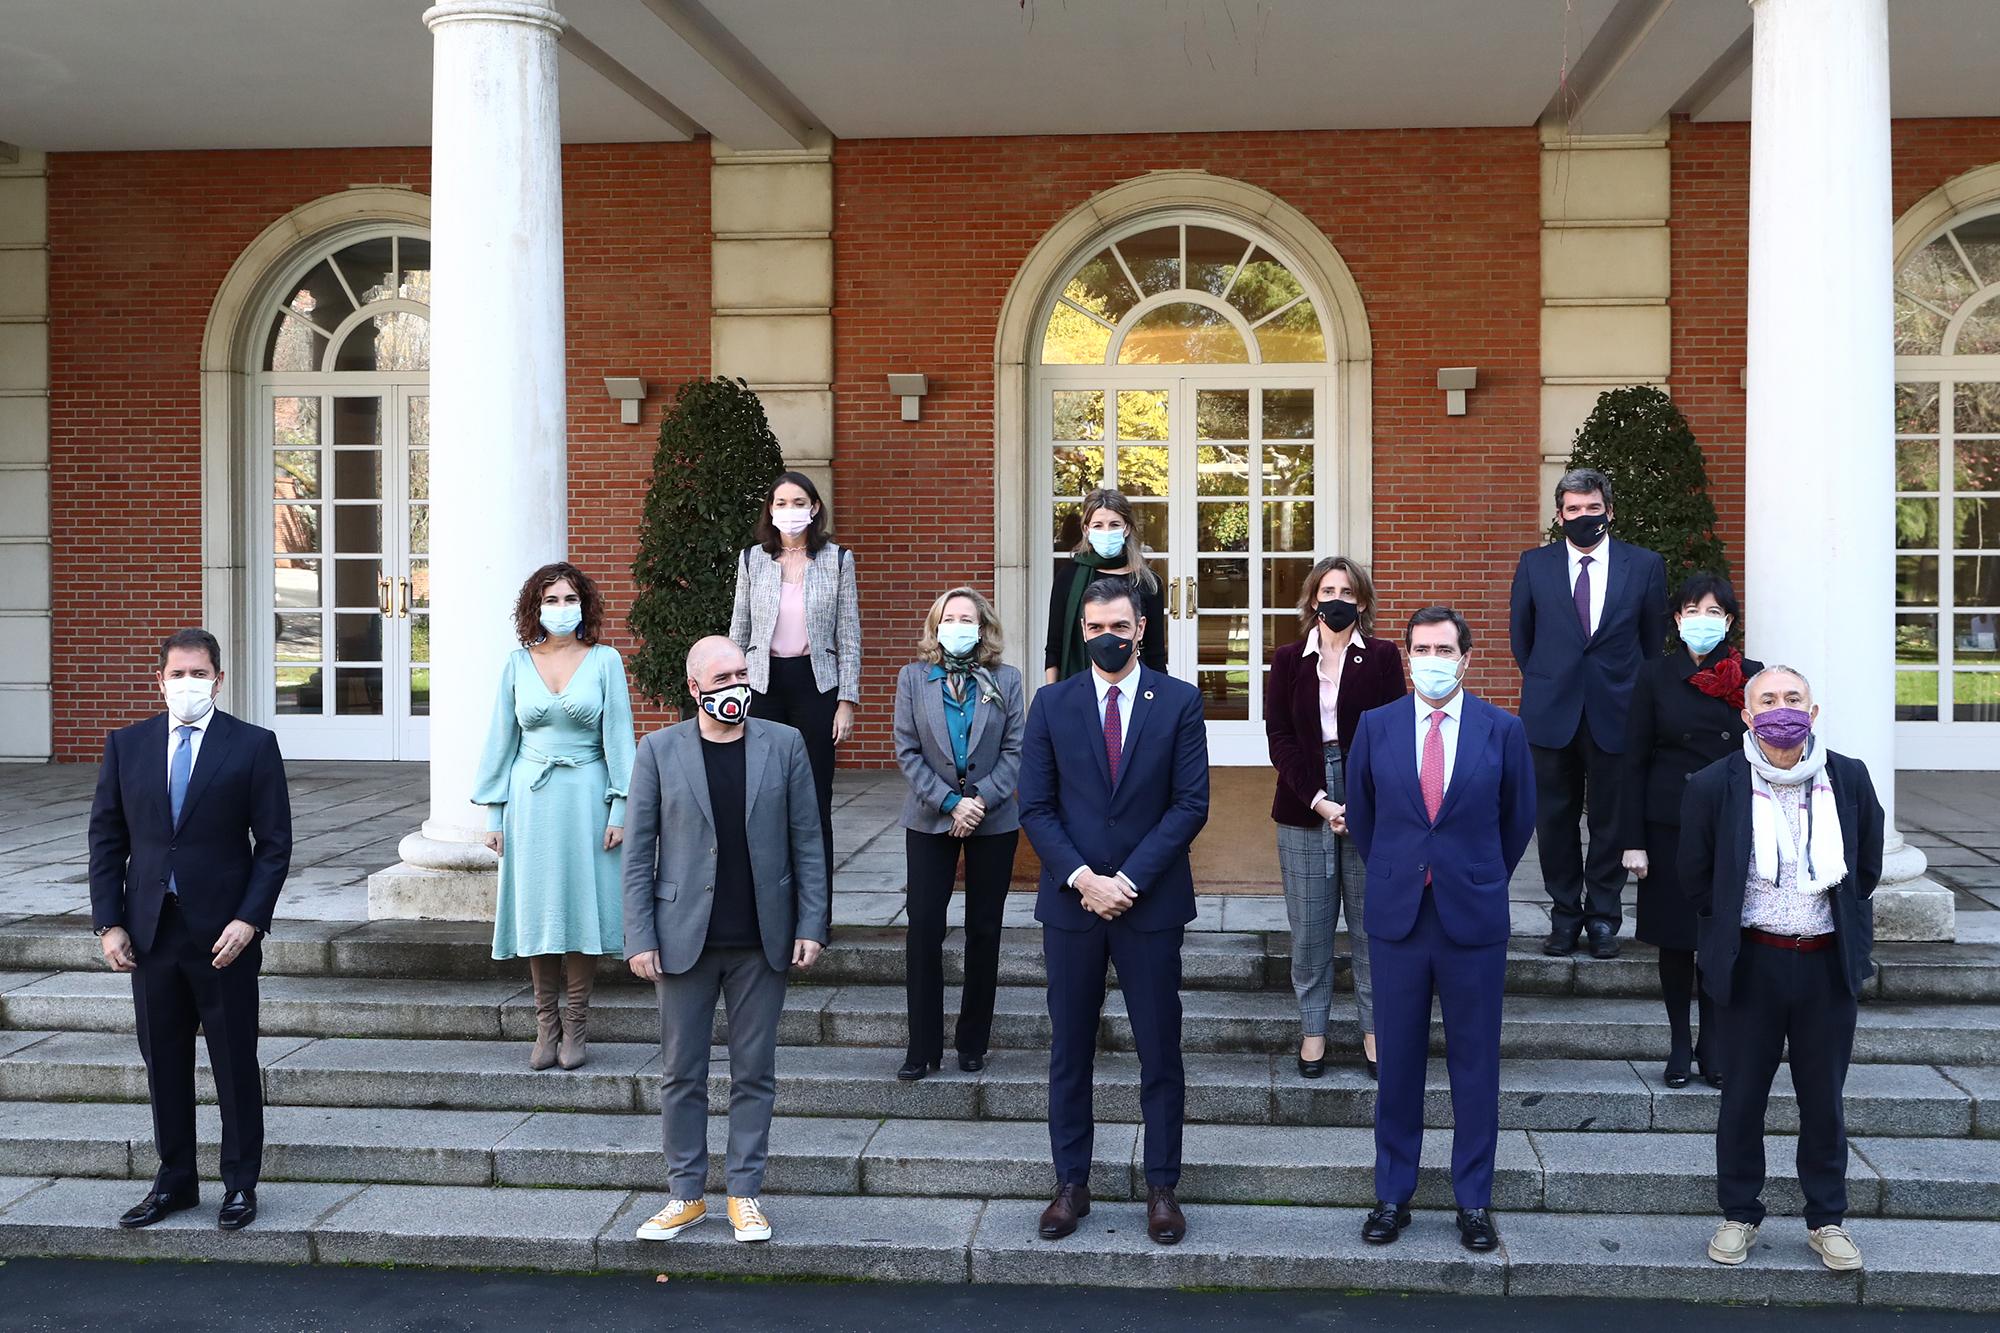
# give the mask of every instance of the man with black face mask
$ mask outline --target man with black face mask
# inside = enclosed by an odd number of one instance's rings
[[[1613,517],[1611,480],[1588,468],[1570,471],[1556,484],[1555,501],[1565,540],[1524,551],[1518,563],[1511,591],[1510,636],[1513,655],[1523,675],[1520,716],[1531,744],[1538,799],[1537,834],[1540,862],[1553,909],[1544,953],[1568,957],[1586,929],[1593,958],[1617,957],[1625,876],[1617,832],[1619,763],[1624,748],[1630,699],[1642,663],[1663,650],[1667,629],[1665,567],[1660,555],[1607,535]],[[1584,857],[1579,823],[1587,813],[1590,835],[1588,862]]]
[[[1044,1240],[1067,1237],[1090,1210],[1089,1175],[1093,1157],[1093,1069],[1106,986],[1106,962],[1115,963],[1140,1062],[1148,1234],[1157,1244],[1176,1244],[1186,1233],[1186,1220],[1174,1196],[1180,1173],[1185,1084],[1181,1051],[1180,950],[1184,928],[1197,912],[1187,849],[1207,819],[1209,790],[1206,736],[1200,694],[1192,685],[1142,665],[1133,655],[1146,630],[1129,583],[1111,577],[1092,582],[1082,593],[1080,627],[1092,669],[1039,690],[1027,718],[1019,784],[1020,818],[1042,864],[1035,916],[1043,926],[1051,1032],[1049,1126],[1058,1187],[1038,1226]]]

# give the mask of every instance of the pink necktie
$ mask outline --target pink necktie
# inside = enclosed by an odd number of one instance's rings
[[[1430,728],[1425,739],[1420,771],[1421,788],[1428,818],[1434,824],[1443,801],[1445,782],[1444,752],[1441,729],[1446,713],[1442,710],[1433,710],[1430,715]]]
[[[1104,727],[1104,739],[1111,783],[1116,786],[1122,759],[1122,741],[1119,705],[1119,687],[1114,685],[1107,691]]]
[[[1573,590],[1573,599],[1583,632],[1588,637],[1592,634],[1591,613],[1591,577],[1589,567],[1594,557],[1586,555],[1581,557],[1578,577]]]

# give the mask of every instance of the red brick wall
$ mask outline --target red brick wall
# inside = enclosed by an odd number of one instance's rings
[[[1506,593],[1517,553],[1536,540],[1542,508],[1538,495],[1538,147],[1533,130],[1324,132],[840,142],[835,148],[837,527],[859,556],[867,656],[857,758],[884,753],[894,675],[934,592],[961,580],[990,589],[993,567],[993,345],[1000,305],[1022,261],[1045,230],[1095,193],[1151,169],[1200,169],[1258,184],[1304,212],[1340,251],[1361,289],[1373,337],[1375,579],[1386,625],[1432,599],[1454,602],[1470,616],[1481,648],[1474,687],[1511,704],[1519,681],[1504,646]],[[1481,377],[1466,417],[1448,418],[1433,373],[1445,365],[1477,365]],[[881,377],[907,369],[932,376],[921,422],[903,423]]]
[[[1672,392],[1702,443],[1721,520],[1721,532],[1740,575],[1744,513],[1744,394],[1740,376],[1746,360],[1748,200],[1750,135],[1746,123],[1699,124],[1677,119],[1672,140]],[[1899,120],[1892,127],[1893,209],[1899,217],[1926,194],[1965,171],[2000,160],[2000,119]]]
[[[106,731],[154,708],[149,653],[161,635],[201,617],[199,348],[211,301],[232,262],[267,225],[303,203],[354,183],[428,187],[428,149],[55,155],[49,171],[52,521],[56,578],[54,605],[54,747],[61,760],[93,757]],[[660,399],[647,404],[651,425],[622,427],[600,380],[607,373],[639,373],[665,394],[681,379],[706,373],[708,362],[708,148],[690,145],[573,146],[565,150],[573,553],[583,568],[603,575],[620,624],[629,596],[629,541],[648,473]]]

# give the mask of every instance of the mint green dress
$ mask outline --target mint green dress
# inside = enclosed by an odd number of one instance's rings
[[[616,649],[594,644],[561,695],[548,690],[526,649],[515,650],[506,662],[472,800],[488,807],[489,828],[504,831],[492,955],[496,959],[575,952],[594,955],[622,953],[621,851],[602,847],[607,825],[624,826],[626,797],[635,751],[634,728],[625,671]]]

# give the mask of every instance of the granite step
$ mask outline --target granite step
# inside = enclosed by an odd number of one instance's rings
[[[1106,1199],[1065,1242],[1045,1243],[1034,1235],[1035,1200],[769,1195],[765,1200],[777,1237],[765,1245],[738,1245],[720,1223],[707,1223],[668,1243],[639,1242],[633,1229],[665,1201],[658,1191],[326,1183],[275,1184],[260,1192],[258,1223],[241,1233],[221,1233],[213,1224],[214,1200],[143,1231],[125,1232],[107,1223],[132,1202],[133,1181],[104,1179],[0,1177],[0,1254],[295,1263],[326,1263],[864,1280],[1171,1287],[1329,1288],[1523,1296],[1651,1297],[1719,1303],[1853,1304],[2000,1311],[2000,1222],[1868,1219],[1854,1227],[1868,1263],[1862,1273],[1829,1274],[1805,1248],[1802,1224],[1773,1216],[1748,1264],[1725,1270],[1704,1257],[1712,1217],[1607,1213],[1499,1215],[1502,1247],[1484,1256],[1464,1252],[1445,1212],[1425,1209],[1396,1246],[1370,1247],[1361,1242],[1355,1208],[1217,1204],[1189,1207],[1189,1237],[1169,1250],[1145,1240],[1143,1203]]]
[[[661,1190],[668,1184],[657,1116],[628,1113],[419,1111],[367,1108],[278,1106],[266,1116],[265,1180]],[[1048,1133],[1039,1123],[780,1116],[773,1122],[766,1182],[772,1193],[1034,1199],[1047,1193],[1050,1180]],[[1702,1133],[1585,1133],[1502,1130],[1496,1156],[1494,1208],[1512,1212],[1708,1213],[1714,1211],[1714,1138]],[[1190,1203],[1269,1203],[1366,1208],[1374,1199],[1373,1130],[1358,1127],[1193,1125],[1186,1131],[1179,1197]],[[1988,1219],[2000,1216],[2000,1141],[1856,1138],[1847,1180],[1851,1216]],[[155,1164],[149,1114],[143,1106],[120,1103],[14,1103],[0,1119],[0,1175],[150,1178]],[[1098,1126],[1091,1188],[1097,1199],[1144,1199],[1146,1187],[1139,1125],[1110,1122]],[[1416,1205],[1450,1208],[1450,1130],[1431,1130],[1425,1137]],[[1804,1203],[1790,1167],[1797,1141],[1780,1134],[1766,1145],[1774,1170],[1764,1197],[1774,1213],[1795,1214]],[[727,1117],[711,1118],[709,1189],[722,1190]],[[209,1108],[201,1113],[202,1170],[216,1176],[219,1119]]]
[[[525,984],[525,967],[517,960],[491,959],[491,927],[480,923],[403,921],[341,922],[280,920],[263,945],[266,976],[379,977]],[[2000,1001],[2000,944],[1889,944],[1876,945],[1877,976],[1867,985],[1870,998],[1961,1003]],[[1645,998],[1657,993],[1656,955],[1649,947],[1626,939],[1620,959],[1551,958],[1539,953],[1539,940],[1520,936],[1509,949],[1507,979],[1509,994],[1578,995]],[[1276,929],[1188,932],[1183,951],[1184,987],[1191,990],[1288,991],[1290,984],[1290,932]],[[0,924],[0,970],[19,972],[100,971],[100,951],[79,916],[31,916]],[[842,927],[813,974],[817,985],[900,985],[904,974],[902,927]],[[1038,927],[1011,927],[1003,932],[999,974],[1003,985],[1041,988],[1044,978]],[[963,934],[955,929],[946,938],[944,959],[948,983],[962,981]],[[620,958],[605,957],[599,965],[600,983],[636,985]],[[1339,989],[1350,988],[1345,934],[1337,937]]]
[[[532,995],[520,984],[502,981],[416,981],[377,978],[273,976],[261,988],[260,1023],[265,1034],[347,1038],[532,1039],[535,1024]],[[1518,1058],[1665,1060],[1669,1036],[1656,1000],[1528,994],[1509,997],[1503,1010],[1502,1054]],[[2000,1005],[1880,1001],[1862,1006],[1853,1056],[1856,1063],[2000,1065]],[[0,1028],[129,1032],[134,1026],[129,979],[105,971],[0,974]],[[906,1044],[906,998],[903,986],[833,986],[794,984],[788,988],[779,1030],[781,1044],[900,1048]],[[1190,990],[1183,997],[1183,1046],[1188,1052],[1290,1052],[1297,1042],[1297,1010],[1289,993]],[[657,1003],[648,988],[608,987],[592,999],[591,1036],[606,1042],[643,1043],[657,1038]],[[997,1047],[1045,1048],[1051,1036],[1045,996],[1039,989],[1006,986],[997,993],[992,1040]],[[1121,993],[1107,996],[1099,1042],[1108,1050],[1131,1051],[1135,1043]],[[1360,1042],[1351,1013],[1337,1006],[1329,1034],[1337,1048],[1353,1049]],[[714,1039],[722,1041],[728,1024],[718,1009]],[[1441,1024],[1432,1033],[1433,1052],[1444,1049]]]
[[[579,1071],[530,1071],[520,1042],[266,1037],[261,1046],[266,1097],[273,1106],[371,1107],[394,1110],[652,1112],[659,1106],[658,1047],[639,1043],[593,1042],[590,1062]],[[1041,1121],[1047,1112],[1047,1058],[1045,1052],[999,1049],[976,1076],[948,1068],[916,1083],[893,1078],[899,1055],[877,1049],[779,1046],[777,1108],[780,1115],[979,1121]],[[1602,1133],[1625,1131],[1713,1132],[1719,1097],[1702,1083],[1668,1090],[1657,1066],[1616,1060],[1526,1060],[1502,1060],[1500,1124],[1509,1129]],[[1375,1086],[1358,1066],[1334,1065],[1318,1080],[1302,1079],[1289,1059],[1252,1054],[1196,1053],[1185,1058],[1189,1123],[1362,1127],[1372,1124]],[[1938,1138],[2000,1137],[2000,1070],[1881,1064],[1853,1066],[1847,1085],[1847,1122],[1855,1136]],[[86,1032],[0,1032],[0,1101],[144,1102],[146,1073],[130,1034]],[[1097,1058],[1096,1111],[1105,1122],[1139,1120],[1139,1072],[1135,1055],[1106,1051]],[[1427,1076],[1426,1123],[1441,1128],[1452,1122],[1443,1062],[1433,1060]],[[1772,1133],[1796,1133],[1797,1119],[1788,1073],[1781,1069],[1766,1118]],[[727,1050],[711,1051],[710,1108],[721,1114],[728,1102]],[[203,1049],[198,1049],[198,1083],[204,1100],[214,1100]]]

